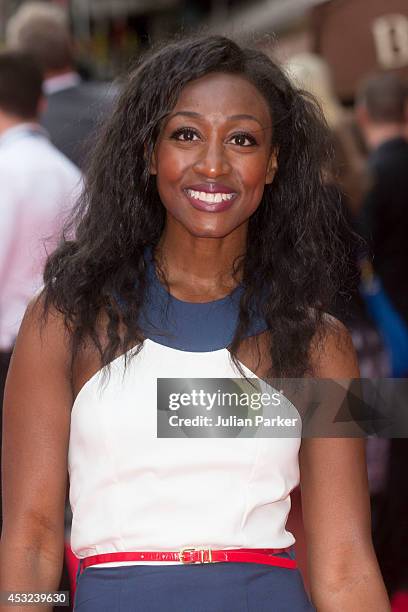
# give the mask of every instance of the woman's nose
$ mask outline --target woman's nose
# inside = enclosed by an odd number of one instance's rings
[[[227,158],[227,152],[223,144],[219,142],[214,141],[206,143],[201,149],[194,166],[195,171],[200,174],[209,178],[214,178],[219,176],[228,174],[232,168],[229,161]]]

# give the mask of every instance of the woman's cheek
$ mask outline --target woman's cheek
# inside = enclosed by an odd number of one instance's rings
[[[251,198],[253,205],[257,206],[262,198],[264,191],[265,187],[266,175],[266,170],[262,169],[260,172],[258,167],[257,175],[252,175],[250,180],[247,181],[246,185],[246,189],[248,196],[251,192],[252,196]]]
[[[161,176],[165,181],[174,182],[180,180],[186,170],[191,163],[191,160],[186,159],[180,152],[175,153],[171,146],[162,146],[158,158],[158,163],[157,167],[158,171],[158,176]]]

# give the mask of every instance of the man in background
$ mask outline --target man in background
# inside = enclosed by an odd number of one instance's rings
[[[361,226],[373,256],[374,271],[379,278],[391,303],[404,322],[408,324],[408,149],[406,121],[407,89],[394,73],[385,73],[370,78],[362,85],[357,98],[356,116],[369,152],[368,164],[371,175],[371,185],[364,199],[361,217]],[[386,587],[390,595],[408,590],[408,524],[406,518],[408,503],[406,468],[408,461],[408,440],[403,438],[389,439],[389,452],[384,490],[376,496],[373,530],[373,541]],[[377,323],[381,325],[384,338],[396,323],[386,308],[381,317],[377,314]],[[400,337],[402,347],[395,346],[394,351],[405,349],[402,354],[406,355],[405,334],[399,323],[395,335]]]
[[[114,94],[111,86],[100,83],[82,81],[75,69],[72,43],[67,15],[63,8],[47,2],[28,2],[23,4],[9,21],[6,30],[6,43],[8,48],[29,53],[34,57],[43,70],[44,82],[44,92],[47,98],[47,105],[42,114],[41,122],[48,132],[54,145],[78,166],[82,168],[94,133],[100,119],[104,117],[112,107]]]
[[[39,114],[44,102],[42,95],[42,73],[32,58],[21,53],[0,53],[0,407],[2,408],[4,385],[11,354],[21,321],[28,303],[42,284],[42,271],[47,253],[54,248],[63,223],[81,189],[81,175],[77,167],[51,144],[44,129],[39,125]]]
[[[362,85],[357,98],[356,117],[369,151],[368,164],[371,177],[371,184],[364,199],[361,216],[361,226],[372,252],[374,271],[380,278],[386,292],[399,314],[408,322],[408,179],[408,142],[406,138],[405,112],[406,106],[406,88],[396,75],[391,73],[385,73],[370,78]]]

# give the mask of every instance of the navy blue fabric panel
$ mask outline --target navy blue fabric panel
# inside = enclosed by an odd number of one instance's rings
[[[238,287],[229,295],[221,299],[206,303],[193,303],[182,301],[170,295],[157,278],[154,262],[150,253],[146,251],[148,289],[145,302],[139,323],[146,337],[158,343],[175,349],[196,352],[207,352],[226,348],[232,341],[238,321],[240,299],[243,291],[242,287]],[[250,335],[254,335],[267,329],[263,318],[254,316],[251,322]]]
[[[78,581],[74,612],[164,612],[245,612],[314,612],[315,608],[307,596],[299,570],[295,570],[251,563],[215,563],[217,564],[161,566],[134,566],[111,568],[88,568],[83,572]]]

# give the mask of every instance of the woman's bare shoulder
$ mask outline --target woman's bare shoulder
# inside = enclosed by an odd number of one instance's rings
[[[69,382],[74,400],[82,387],[91,377],[103,367],[102,353],[106,348],[109,341],[109,319],[106,313],[101,310],[98,314],[95,326],[95,336],[98,340],[99,347],[88,332],[74,348],[73,335],[73,324],[67,323],[65,316],[52,305],[46,306],[44,295],[40,294],[29,303],[20,330],[15,349],[19,364],[23,366],[23,363],[29,365],[31,361],[23,358],[31,351],[32,356],[36,355],[45,368],[47,363],[52,361],[52,368],[58,371],[58,375],[64,375]],[[117,355],[121,354],[122,350],[120,345],[117,351]]]
[[[332,315],[325,313],[323,317],[322,326],[316,334],[312,341],[310,349],[310,360],[314,376],[320,378],[355,378],[359,377],[359,370],[357,358],[351,335],[345,325]]]
[[[31,350],[35,350],[37,354],[45,357],[48,355],[52,356],[54,362],[64,365],[68,368],[70,363],[71,355],[71,331],[66,323],[64,315],[55,308],[52,304],[46,306],[45,296],[43,292],[32,298],[27,307],[20,328],[15,347],[15,353],[24,348],[25,354]]]

